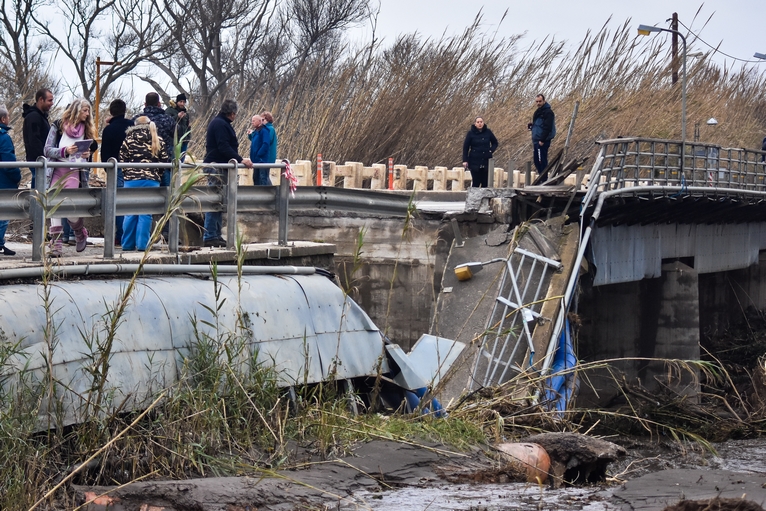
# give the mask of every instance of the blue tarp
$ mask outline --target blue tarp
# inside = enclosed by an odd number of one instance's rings
[[[555,410],[561,412],[565,411],[569,402],[572,397],[576,387],[575,373],[571,370],[577,365],[577,360],[574,353],[571,336],[571,326],[567,318],[564,328],[561,333],[551,368],[551,376],[545,380],[545,403],[550,410]]]

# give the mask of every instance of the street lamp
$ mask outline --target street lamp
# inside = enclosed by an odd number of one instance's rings
[[[766,54],[755,52],[754,55],[755,58],[766,60]]]
[[[686,38],[677,30],[645,25],[641,24],[638,28],[638,34],[645,36],[658,32],[667,32],[675,34],[681,38],[683,43],[682,66],[682,135],[680,171],[683,172],[684,168],[685,147],[686,137],[686,88],[687,76],[686,69],[687,47]]]

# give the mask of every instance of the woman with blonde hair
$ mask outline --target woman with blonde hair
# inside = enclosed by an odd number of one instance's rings
[[[44,155],[49,159],[55,161],[82,162],[88,161],[93,153],[98,147],[96,140],[96,132],[92,119],[92,109],[89,101],[81,97],[68,105],[61,118],[52,124],[44,148]],[[66,188],[80,188],[82,177],[87,176],[87,171],[74,168],[50,168],[47,177],[48,188],[55,188],[59,186]],[[61,256],[63,249],[61,237],[63,229],[61,219],[51,218],[51,226],[50,231],[52,248],[50,254],[54,256]],[[88,233],[81,218],[67,220],[75,235],[77,252],[81,252],[86,248]]]
[[[125,165],[123,169],[124,183],[125,188],[142,187],[159,187],[163,170],[158,168],[131,168],[129,163],[164,163],[168,161],[168,152],[164,140],[158,136],[156,125],[146,116],[139,116],[135,121],[135,125],[127,129],[126,136],[119,153],[120,160]],[[129,215],[124,217],[123,226],[122,251],[138,250],[142,251],[146,249],[150,238],[152,221],[152,215]]]

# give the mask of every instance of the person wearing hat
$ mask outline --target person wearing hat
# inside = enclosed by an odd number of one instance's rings
[[[169,102],[170,106],[164,112],[173,119],[175,123],[177,140],[182,140],[182,148],[181,146],[182,156],[182,162],[190,140],[190,117],[186,108],[187,96],[182,93],[177,96],[175,101],[171,100]]]

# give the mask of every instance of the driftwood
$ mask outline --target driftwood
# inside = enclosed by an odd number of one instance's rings
[[[605,480],[607,464],[626,454],[625,449],[613,443],[584,435],[572,433],[545,433],[525,438],[526,442],[539,444],[547,451],[551,462],[551,483],[555,489],[564,484],[581,484],[598,482]]]

